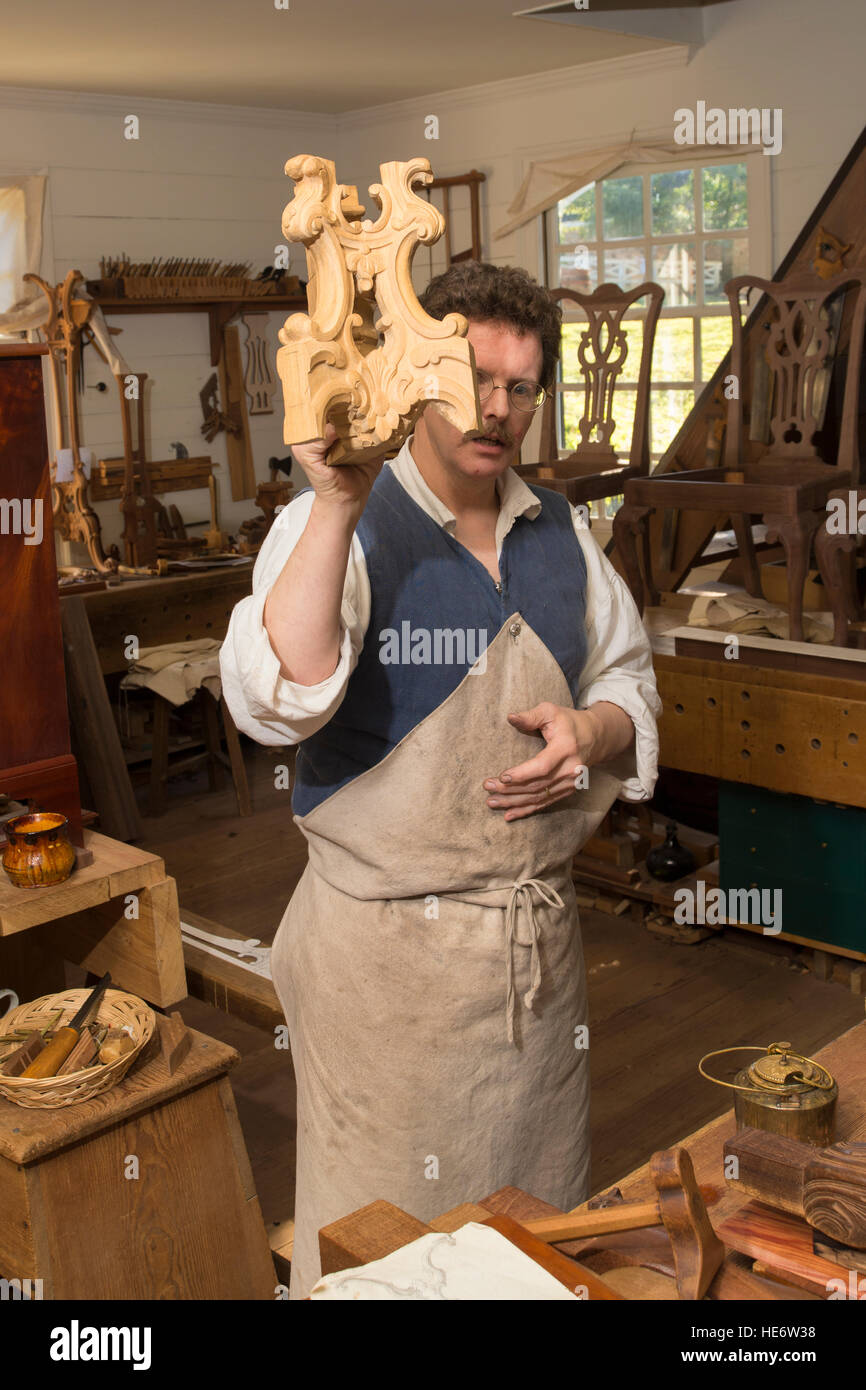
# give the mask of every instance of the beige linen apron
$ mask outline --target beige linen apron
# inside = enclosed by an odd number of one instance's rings
[[[545,701],[573,706],[562,668],[517,612],[453,693],[376,765],[296,821],[309,841],[309,863],[281,923],[272,952],[273,980],[288,1022],[298,1093],[297,1182],[291,1297],[304,1297],[320,1275],[318,1229],[380,1197],[424,1220],[511,1183],[567,1209],[586,1198],[589,1173],[587,1051],[577,1030],[587,1024],[585,973],[570,863],[575,850],[592,834],[620,789],[619,779],[600,767],[589,771],[589,788],[534,815],[511,822],[487,806],[482,781],[538,753],[541,739],[514,731],[505,716]]]

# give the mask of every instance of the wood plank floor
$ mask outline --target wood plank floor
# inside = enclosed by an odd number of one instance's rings
[[[803,953],[787,945],[732,930],[691,947],[660,940],[627,919],[585,910],[581,917],[589,985],[592,1094],[593,1191],[605,1189],[660,1148],[667,1147],[729,1107],[729,1093],[700,1078],[696,1064],[703,1053],[726,1046],[789,1040],[808,1055],[863,1018],[863,1001],[837,983],[819,981],[802,967]],[[269,943],[306,861],[305,842],[292,821],[288,791],[275,787],[274,767],[289,762],[289,750],[266,750],[244,742],[256,814],[239,819],[231,789],[206,794],[203,783],[181,778],[170,786],[168,810],[161,819],[145,818],[145,847],[162,855],[179,885],[180,905]],[[278,1225],[293,1214],[295,1094],[290,1056],[275,1048],[273,1036],[190,998],[180,1008],[188,1024],[234,1045],[243,1058],[231,1076],[265,1220]]]

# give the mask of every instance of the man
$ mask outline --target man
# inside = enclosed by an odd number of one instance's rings
[[[221,658],[226,698],[238,726],[263,744],[298,743],[293,806],[311,857],[275,938],[271,973],[289,1024],[298,1089],[297,1189],[292,1298],[306,1295],[319,1274],[317,1229],[380,1197],[423,1219],[511,1182],[566,1208],[586,1198],[588,1181],[588,1030],[583,959],[569,862],[617,796],[645,800],[655,784],[659,704],[646,636],[627,589],[565,498],[525,484],[510,468],[539,404],[555,381],[561,318],[547,295],[523,270],[464,262],[431,283],[421,303],[437,319],[456,309],[470,320],[484,430],[464,437],[430,404],[395,460],[330,467],[325,458],[335,435],[292,450],[312,484],[277,519],[256,563],[253,594],[234,611]]]

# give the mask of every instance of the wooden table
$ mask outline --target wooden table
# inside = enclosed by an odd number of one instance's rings
[[[64,1109],[28,1109],[0,1098],[0,1277],[42,1282],[37,1297],[48,1299],[273,1299],[277,1281],[227,1071],[239,1060],[236,1050],[191,1029],[193,1047],[172,1076],[160,1055],[157,1034],[123,1080],[108,1092]],[[130,1175],[130,1159],[138,1159],[137,1175]]]
[[[113,983],[164,1009],[187,996],[175,879],[166,874],[164,860],[153,854],[85,829],[85,848],[93,854],[92,862],[76,869],[65,882],[52,887],[29,890],[14,887],[4,873],[0,875],[0,973],[4,987],[14,988],[22,1001],[65,987],[64,959],[99,975],[110,969]]]
[[[519,1222],[560,1214],[560,1209],[516,1187],[507,1187],[460,1205],[426,1224],[385,1201],[377,1201],[322,1229],[319,1236],[324,1275],[378,1259],[431,1231],[452,1231],[469,1221],[484,1220],[492,1213],[503,1214]],[[838,1079],[840,1095],[837,1111],[837,1139],[866,1140],[866,1020],[817,1053],[818,1060]],[[712,1225],[717,1228],[742,1209],[750,1199],[737,1186],[725,1182],[723,1167],[723,1145],[736,1131],[733,1109],[680,1141],[690,1154],[698,1184],[716,1187],[720,1198],[711,1208]],[[647,1162],[616,1183],[626,1202],[638,1202],[654,1198],[656,1193]],[[727,1284],[717,1296],[734,1299],[748,1297],[738,1286],[738,1272],[749,1269],[749,1260],[734,1253],[726,1261]],[[803,1297],[799,1290],[785,1288],[783,1297]],[[574,1242],[558,1245],[561,1252],[573,1253]],[[841,1276],[848,1272],[839,1267]]]

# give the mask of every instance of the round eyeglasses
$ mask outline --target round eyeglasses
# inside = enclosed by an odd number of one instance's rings
[[[538,383],[530,381],[517,381],[508,386],[497,386],[489,374],[481,370],[476,370],[476,376],[479,400],[483,402],[490,398],[495,390],[502,389],[507,391],[512,406],[518,410],[530,413],[542,406],[548,394],[545,388]]]

